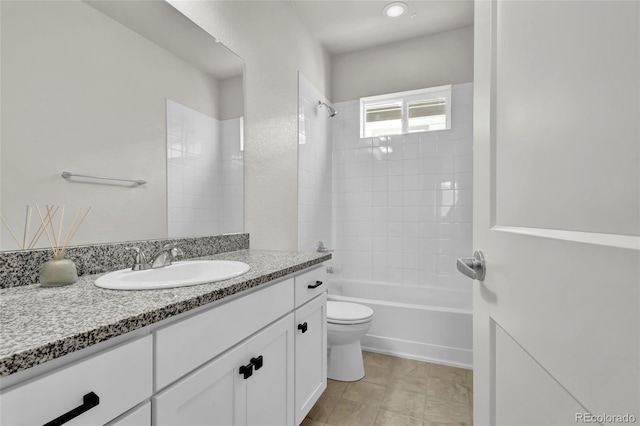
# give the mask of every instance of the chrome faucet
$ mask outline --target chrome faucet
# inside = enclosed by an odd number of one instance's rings
[[[138,247],[127,247],[126,250],[134,250],[136,254],[131,270],[135,271],[144,270],[163,267],[171,265],[173,260],[184,256],[183,250],[177,246],[177,243],[171,243],[166,245],[159,251],[152,256],[150,262],[144,252]]]

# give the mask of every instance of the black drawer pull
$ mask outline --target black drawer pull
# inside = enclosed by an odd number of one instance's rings
[[[247,379],[252,376],[253,372],[253,364],[249,363],[251,364],[244,365],[239,368],[239,374],[243,374],[243,379]]]
[[[53,420],[45,424],[44,426],[58,426],[68,422],[69,421],[96,406],[99,405],[100,399],[93,391],[83,396],[83,404],[75,408]]]
[[[310,284],[307,286],[309,290],[310,289],[314,289],[318,287],[324,283],[321,281],[316,281],[316,283],[314,284]]]
[[[305,333],[306,332],[308,327],[307,322],[305,322],[301,324],[298,324],[297,328],[303,332],[301,333]]]
[[[263,367],[263,357],[261,354],[260,356],[253,358],[251,358],[250,362],[254,367],[256,371]]]

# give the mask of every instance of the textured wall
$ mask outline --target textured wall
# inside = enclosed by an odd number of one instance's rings
[[[346,101],[368,96],[450,84],[465,83],[473,80],[473,27],[464,28],[379,46],[355,52],[332,56],[332,69],[331,73],[332,85],[331,98],[333,102]]]

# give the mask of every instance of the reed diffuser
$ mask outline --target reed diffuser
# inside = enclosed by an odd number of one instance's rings
[[[45,227],[42,223],[41,223],[31,238],[29,234],[31,230],[30,224],[33,211],[33,206],[27,205],[26,209],[22,241],[18,238],[9,224],[4,217],[0,216],[0,219],[7,229],[19,249],[33,249],[44,232],[45,228],[50,225],[50,222],[59,210],[59,206],[57,206],[51,210]]]
[[[45,206],[46,214],[44,214],[36,203],[36,209],[41,222],[42,227],[53,252],[53,257],[42,265],[40,272],[40,282],[42,286],[47,287],[63,286],[75,283],[78,278],[76,265],[72,260],[64,258],[64,254],[68,245],[82,224],[91,209],[89,206],[82,215],[83,208],[78,208],[72,222],[69,231],[63,239],[63,229],[65,210],[65,205],[60,206]],[[59,209],[61,211],[57,231],[54,222],[54,217]],[[81,220],[77,220],[81,215]]]

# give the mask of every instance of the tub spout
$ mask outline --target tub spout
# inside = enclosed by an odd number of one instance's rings
[[[329,249],[325,247],[323,242],[321,241],[319,241],[316,248],[316,251],[320,253],[326,253],[335,251],[333,249]]]

